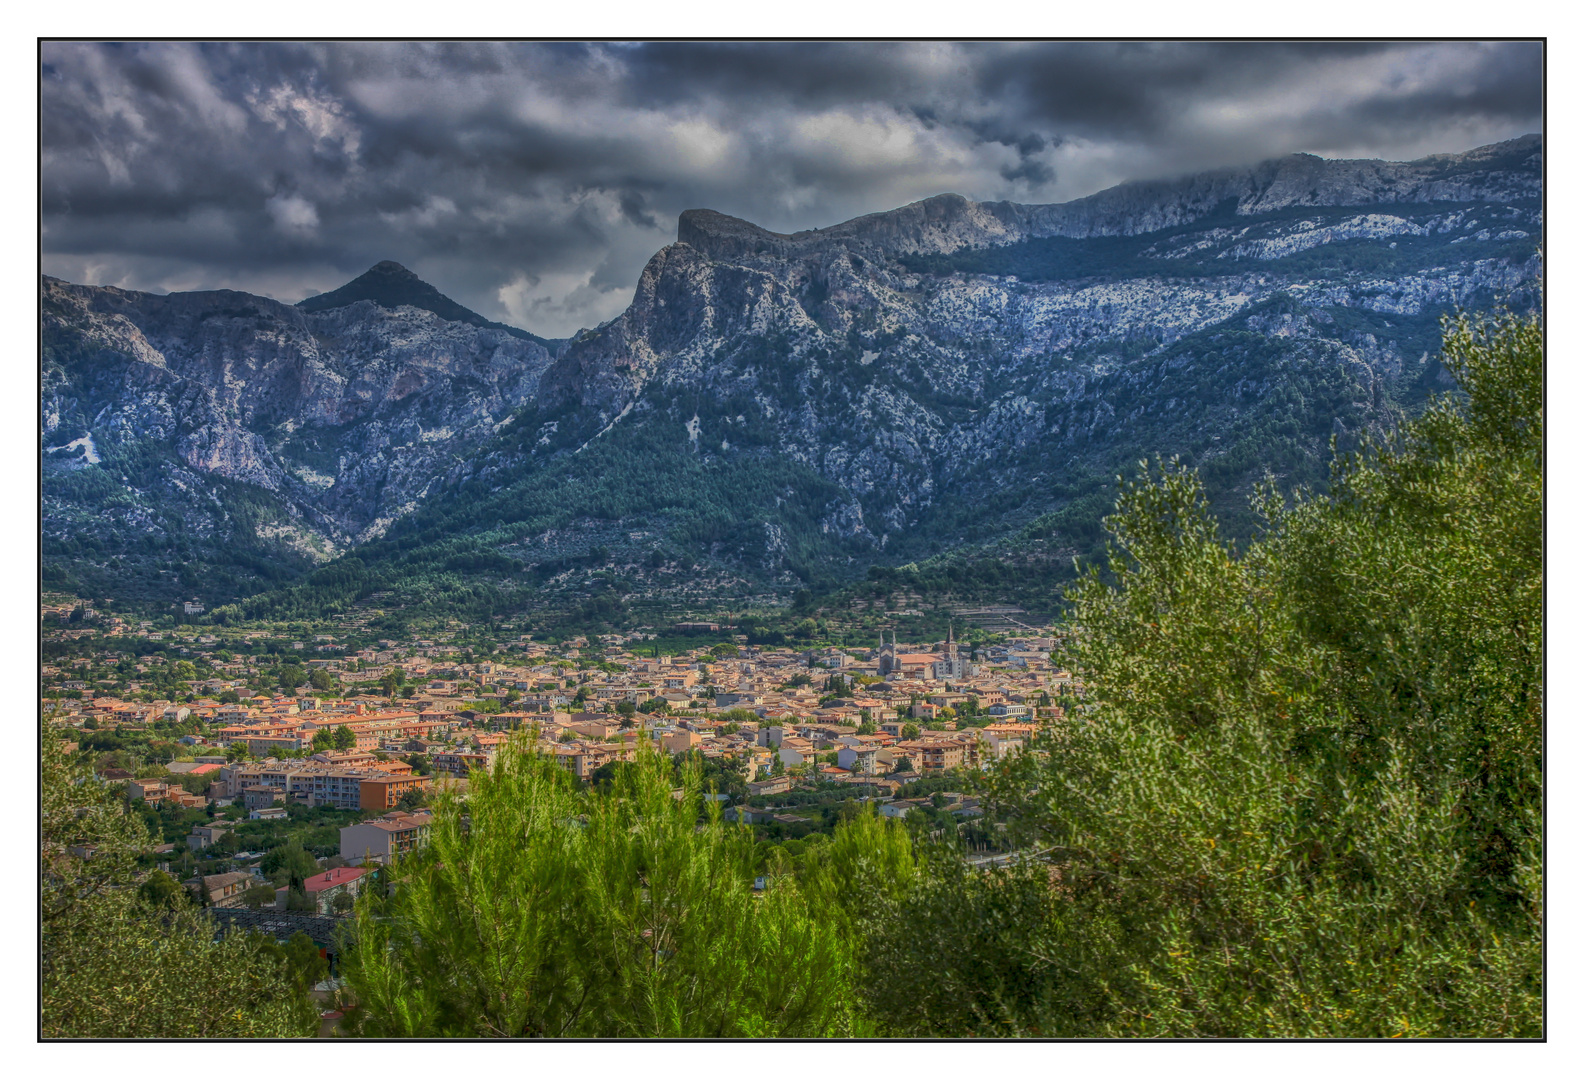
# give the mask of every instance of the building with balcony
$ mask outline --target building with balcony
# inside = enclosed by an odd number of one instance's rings
[[[340,832],[340,855],[355,867],[370,862],[385,864],[398,855],[417,850],[427,843],[428,831],[433,819],[431,814],[425,811],[410,813],[395,811],[380,817],[342,828]]]

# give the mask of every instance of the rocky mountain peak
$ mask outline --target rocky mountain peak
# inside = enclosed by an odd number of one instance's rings
[[[417,275],[401,264],[390,260],[385,260],[378,263],[367,272],[364,277],[383,277],[410,280],[418,280]]]
[[[870,387],[886,373],[910,372],[916,385],[963,384],[958,401],[979,400],[983,377],[970,357],[988,354],[1042,379],[1041,363],[1076,371],[1104,340],[1155,353],[1291,289],[1309,290],[1318,265],[1325,280],[1352,279],[1345,246],[1335,256],[1305,253],[1328,244],[1373,245],[1372,266],[1396,268],[1405,297],[1396,316],[1420,318],[1425,332],[1398,351],[1430,352],[1439,305],[1521,282],[1533,252],[1541,179],[1539,138],[1525,138],[1470,151],[1407,162],[1326,159],[1303,153],[1176,178],[1128,182],[1064,204],[983,203],[949,192],[826,227],[783,234],[719,211],[691,208],[678,218],[678,241],[650,259],[627,312],[568,345],[542,379],[539,402],[549,422],[570,410],[586,419],[589,435],[628,415],[651,384],[755,383],[755,401],[770,397],[757,383],[769,372],[821,365],[808,393],[825,394],[827,386]],[[893,399],[876,400],[846,407],[889,410]],[[1363,285],[1358,296],[1324,306],[1365,305]],[[1460,265],[1456,287],[1440,284]]]
[[[886,256],[948,254],[967,248],[988,248],[1055,236],[1079,239],[1137,235],[1192,223],[1229,209],[1237,216],[1252,217],[1295,207],[1329,207],[1538,199],[1543,142],[1539,135],[1527,136],[1457,154],[1437,155],[1407,162],[1323,158],[1298,152],[1247,167],[1229,167],[1181,177],[1127,182],[1069,202],[1045,205],[974,201],[954,193],[939,194],[895,209],[866,215],[821,229],[779,235],[744,220],[710,210],[688,210],[681,215],[677,238],[712,259],[729,262],[752,257],[797,259],[837,247],[869,249]]]
[[[453,321],[471,322],[477,325],[487,320],[445,296],[400,263],[387,260],[376,264],[363,274],[337,289],[304,299],[295,306],[309,312],[328,310],[367,300],[386,308],[412,306],[431,311]]]
[[[367,300],[387,309],[410,306],[431,312],[447,320],[500,331],[549,347],[554,344],[522,329],[492,321],[454,301],[398,262],[387,260],[378,263],[362,275],[336,290],[304,299],[295,306],[307,312],[319,312],[347,306]]]
[[[679,217],[677,240],[715,259],[735,259],[756,253],[786,254],[791,236],[774,233],[745,220],[709,209],[685,210]]]

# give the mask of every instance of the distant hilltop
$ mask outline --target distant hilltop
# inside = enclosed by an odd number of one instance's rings
[[[1436,155],[1405,163],[1360,158],[1332,160],[1297,153],[1249,167],[1220,169],[1175,179],[1129,182],[1060,205],[975,202],[957,194],[942,194],[889,211],[862,216],[828,228],[781,235],[707,208],[682,212],[676,239],[716,258],[735,258],[752,253],[794,257],[807,250],[839,244],[873,247],[892,254],[950,253],[961,248],[1004,245],[1037,238],[1127,236],[1188,224],[1228,207],[1238,216],[1252,216],[1290,208],[1527,200],[1540,198],[1543,137],[1534,134],[1456,154]]]
[[[540,337],[519,328],[492,321],[447,297],[402,265],[393,261],[382,261],[357,278],[338,289],[302,300],[296,306],[308,312],[318,312],[346,306],[362,301],[371,301],[387,309],[408,306],[426,310],[448,320],[501,331],[535,342],[552,350],[558,342]]]

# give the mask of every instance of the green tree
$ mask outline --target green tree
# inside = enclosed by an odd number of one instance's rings
[[[1435,400],[1420,418],[1336,461],[1328,495],[1300,494],[1289,506],[1268,486],[1255,501],[1266,528],[1240,555],[1220,539],[1196,475],[1172,466],[1124,488],[1112,519],[1111,584],[1093,574],[1074,590],[1073,663],[1087,683],[1080,721],[1013,762],[999,783],[1000,802],[1055,856],[1072,917],[1105,933],[1067,951],[1072,965],[1105,990],[1103,1011],[1038,1023],[1047,1035],[1532,1037],[1541,1034],[1541,331],[1537,321],[1503,315],[1447,325],[1443,361],[1460,391]]]
[[[191,773],[184,773],[175,778],[182,789],[191,794],[198,795],[204,794],[213,782],[213,774],[205,774],[195,775]]]
[[[158,884],[146,894],[136,883],[136,860],[153,844],[140,816],[132,814],[112,788],[94,780],[85,763],[63,755],[45,754],[40,769],[41,846],[40,913],[41,1034],[46,1038],[224,1038],[307,1037],[315,1032],[316,1012],[308,998],[288,982],[272,957],[242,934],[228,934],[217,939],[206,914],[174,900]],[[91,858],[79,854],[91,847]]]
[[[1087,925],[1082,936],[1072,930],[1073,918],[1045,863],[1029,862],[988,870],[967,865],[955,843],[922,844],[917,869],[909,886],[864,922],[865,1002],[882,1033],[937,1038],[1007,1035],[1040,1036],[1063,1032],[1104,1030],[1097,1022],[1107,1015],[1102,960],[1093,954],[1109,945],[1107,925]]]
[[[250,909],[257,910],[267,906],[273,906],[276,901],[276,891],[272,886],[260,884],[252,886],[245,891],[242,897],[243,901]]]
[[[262,873],[278,878],[293,887],[300,887],[302,881],[318,872],[318,863],[295,837],[267,851],[260,863]]]
[[[750,887],[758,859],[750,828],[725,826],[714,803],[703,827],[697,823],[700,783],[697,765],[684,769],[683,799],[673,798],[672,762],[651,752],[612,778],[612,792],[579,791],[565,771],[519,739],[498,755],[492,770],[473,774],[465,822],[460,804],[442,797],[427,849],[397,862],[393,895],[359,897],[356,930],[343,971],[360,1002],[360,1031],[379,1036],[826,1036],[854,1031],[853,961],[843,939],[788,880],[757,900]]]
[[[187,903],[189,899],[188,891],[170,875],[160,870],[156,870],[151,872],[139,888],[139,898],[147,906],[154,909],[165,908]]]
[[[851,807],[840,820],[829,841],[810,849],[799,871],[799,883],[817,911],[830,920],[861,953],[868,951],[867,939],[880,918],[893,909],[911,892],[917,879],[917,866],[910,840],[904,828],[896,821],[880,818],[871,807],[861,807],[849,800]]]
[[[283,958],[288,978],[304,991],[310,990],[314,985],[322,981],[329,973],[329,965],[319,946],[304,932],[296,931],[283,948]]]
[[[278,680],[280,688],[284,693],[290,693],[306,682],[308,677],[306,669],[296,664],[290,664],[281,668]]]

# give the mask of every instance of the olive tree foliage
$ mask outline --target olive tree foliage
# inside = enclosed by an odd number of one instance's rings
[[[521,737],[499,753],[491,769],[473,773],[466,802],[445,795],[437,802],[428,847],[392,866],[389,896],[361,895],[344,970],[357,1004],[355,1030],[372,1036],[625,1037],[823,1036],[847,1033],[854,1023],[853,957],[843,938],[809,903],[790,878],[778,878],[759,899],[752,891],[756,855],[750,828],[726,825],[713,802],[701,824],[697,765],[685,768],[680,798],[673,792],[671,760],[650,752],[616,775],[609,790],[582,789],[554,759]]]
[[[1094,1017],[1104,1014],[1103,986],[1083,972],[1082,954],[1112,949],[1115,927],[1090,920],[1079,935],[1052,866],[1033,860],[988,871],[969,864],[956,838],[916,839],[902,821],[881,818],[868,807],[839,825],[830,841],[809,849],[798,869],[805,894],[858,950],[860,997],[867,1034],[889,1037],[1037,1036],[1094,1030]]]
[[[1078,715],[1000,775],[997,796],[1040,845],[1054,845],[1059,893],[1084,945],[1068,954],[1069,978],[1100,993],[1101,1009],[1015,1021],[1053,1035],[1282,1036],[1533,1036],[1541,1033],[1541,332],[1538,321],[1503,314],[1446,325],[1443,362],[1459,386],[1416,419],[1336,460],[1328,494],[1300,493],[1289,505],[1269,486],[1255,497],[1266,527],[1241,555],[1219,538],[1196,475],[1171,463],[1124,489],[1111,519],[1110,585],[1094,573],[1072,592],[1074,660],[1088,691]]]
[[[869,921],[865,938],[865,1003],[881,1035],[936,1038],[1097,1034],[1108,1011],[1102,984],[1090,974],[1115,948],[1115,921],[1078,920],[1049,865],[1033,860],[985,871],[966,862],[956,845],[924,844],[910,884],[880,916]]]
[[[136,857],[154,844],[141,818],[128,813],[124,798],[116,789],[95,780],[85,761],[59,753],[46,731],[41,769],[41,1035],[46,1038],[250,1038],[309,1037],[316,1031],[318,1013],[272,950],[246,935],[231,932],[217,940],[212,922],[182,895],[172,893],[160,874],[140,885]]]

